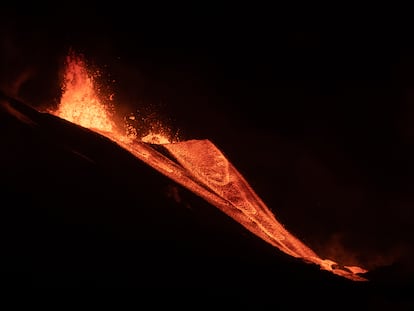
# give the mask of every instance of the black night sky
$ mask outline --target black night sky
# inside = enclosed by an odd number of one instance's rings
[[[316,22],[311,19],[291,18],[269,10],[220,12],[207,13],[207,9],[164,9],[162,13],[144,8],[76,8],[63,6],[43,10],[37,15],[5,9],[1,14],[0,30],[1,38],[0,81],[2,90],[35,107],[54,106],[59,95],[59,69],[69,47],[82,53],[102,71],[115,95],[116,108],[123,112],[145,111],[177,131],[182,139],[209,138],[224,152],[283,223],[313,248],[325,256],[339,256],[356,264],[363,264],[373,269],[397,264],[403,266],[404,273],[412,274],[414,212],[414,48],[412,36],[375,23],[357,25]]]

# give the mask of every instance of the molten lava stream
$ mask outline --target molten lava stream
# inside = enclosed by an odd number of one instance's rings
[[[341,267],[333,260],[320,258],[317,254],[284,228],[239,172],[215,145],[207,139],[172,142],[159,133],[152,133],[140,140],[135,136],[121,133],[111,117],[111,112],[108,106],[103,104],[97,93],[93,75],[89,74],[87,67],[83,59],[72,53],[68,54],[63,86],[63,92],[58,109],[49,112],[59,117],[97,132],[113,141],[136,157],[171,179],[180,184],[218,208],[254,234],[285,253],[289,255],[317,265],[322,269],[355,281],[367,281],[360,275],[368,271],[362,268],[354,266]],[[154,143],[161,144],[174,157],[177,162],[170,159],[152,147]]]

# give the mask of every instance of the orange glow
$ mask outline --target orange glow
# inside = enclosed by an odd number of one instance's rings
[[[132,139],[137,139],[137,130],[130,124],[126,122],[121,125],[115,124],[113,116],[115,110],[109,104],[102,101],[102,96],[98,93],[99,88],[96,80],[97,72],[91,72],[88,68],[85,59],[71,51],[66,58],[66,63],[62,88],[62,96],[58,107],[56,111],[49,111],[53,114],[71,122],[98,132],[102,134],[115,136],[117,141],[129,141]],[[144,142],[155,144],[165,144],[171,142],[161,125],[157,124],[158,131],[152,129],[148,134],[140,138]],[[136,116],[132,114],[127,118],[131,120],[136,120]],[[107,100],[110,101],[114,98],[112,93]],[[120,130],[125,128],[124,133]]]
[[[147,143],[158,144],[166,144],[171,143],[167,137],[160,133],[151,133],[141,138],[142,141]]]
[[[77,124],[94,130],[107,137],[128,151],[136,157],[171,179],[187,188],[219,209],[254,234],[283,252],[289,255],[317,265],[322,269],[355,281],[367,281],[360,274],[367,273],[364,268],[353,266],[342,266],[330,259],[322,259],[312,250],[293,235],[278,221],[272,212],[255,192],[240,173],[217,147],[209,139],[173,142],[161,132],[149,134],[138,139],[135,129],[126,126],[126,132],[120,134],[112,120],[110,110],[100,101],[95,89],[94,81],[88,73],[85,62],[79,58],[72,55],[67,58],[67,65],[62,98],[58,109],[52,113],[57,116]],[[161,144],[177,161],[172,160],[153,148],[150,144]],[[135,120],[133,115],[128,119]]]
[[[86,65],[83,59],[70,53],[65,60],[67,61],[62,90],[63,92],[58,110],[54,113],[62,118],[82,126],[89,128],[109,132],[111,132],[116,128],[111,118],[111,113],[108,107],[102,103],[97,93],[96,84],[92,76],[88,73]]]

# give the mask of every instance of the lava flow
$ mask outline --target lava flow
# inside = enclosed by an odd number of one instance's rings
[[[360,275],[368,271],[358,266],[342,266],[333,260],[320,258],[315,252],[284,228],[271,211],[254,191],[246,180],[217,147],[209,139],[180,141],[173,142],[160,132],[151,133],[142,138],[130,131],[123,133],[113,120],[111,108],[102,102],[96,90],[96,85],[92,75],[88,71],[86,64],[82,58],[73,54],[68,55],[62,90],[63,91],[60,103],[57,109],[49,112],[54,115],[95,131],[105,136],[128,151],[136,157],[171,179],[180,184],[218,208],[227,215],[239,223],[252,233],[289,255],[317,265],[322,269],[355,281],[367,281]],[[166,149],[175,161],[153,148],[153,144],[157,144]]]

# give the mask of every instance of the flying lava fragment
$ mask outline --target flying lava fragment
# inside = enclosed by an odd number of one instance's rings
[[[136,131],[132,136],[130,131],[123,133],[113,120],[110,107],[102,99],[96,90],[96,83],[83,58],[70,52],[66,59],[65,73],[62,88],[62,95],[58,108],[48,112],[56,116],[94,131],[108,138],[156,170],[183,186],[210,203],[255,235],[288,255],[301,259],[305,262],[316,264],[322,269],[354,281],[368,281],[360,275],[368,271],[358,266],[342,266],[333,260],[320,258],[316,253],[287,230],[276,218],[272,212],[255,192],[239,171],[232,164],[214,143],[208,139],[179,141],[172,141],[161,132],[153,132],[143,137],[138,137]],[[155,144],[164,149],[169,157],[154,148]]]

